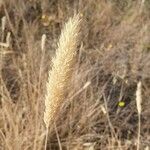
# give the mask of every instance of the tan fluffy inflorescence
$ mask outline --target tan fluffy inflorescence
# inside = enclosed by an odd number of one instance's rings
[[[141,109],[142,97],[142,84],[140,80],[137,85],[136,98],[137,109],[139,114],[141,114],[141,111],[142,107]]]
[[[78,44],[79,38],[80,26],[81,20],[79,16],[80,15],[75,15],[74,17],[69,19],[67,23],[65,25],[60,36],[58,44],[58,47],[56,51],[56,55],[52,60],[52,68],[49,72],[49,74],[47,84],[47,88],[46,86],[47,92],[45,98],[45,106],[44,121],[46,125],[47,128],[54,122],[57,115],[61,106],[64,101],[65,97],[66,87],[67,87],[71,77],[72,70],[75,60],[77,51],[76,50]]]

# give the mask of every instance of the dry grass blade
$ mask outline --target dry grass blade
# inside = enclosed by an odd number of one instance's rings
[[[140,139],[141,125],[141,113],[142,107],[141,109],[142,97],[142,83],[139,81],[137,85],[136,98],[137,107],[138,113],[138,133],[137,146],[137,150],[141,149],[140,148]]]
[[[47,85],[47,93],[45,99],[45,106],[44,121],[46,125],[47,129],[49,125],[49,124],[53,123],[54,120],[58,113],[59,109],[62,104],[64,100],[64,95],[66,91],[66,88],[71,77],[72,68],[75,60],[76,53],[76,49],[79,39],[80,24],[81,20],[79,16],[80,15],[75,15],[74,17],[69,19],[64,28],[62,31],[58,44],[58,48],[56,51],[56,56],[53,58],[52,63],[53,63],[52,70],[49,71],[49,75]]]

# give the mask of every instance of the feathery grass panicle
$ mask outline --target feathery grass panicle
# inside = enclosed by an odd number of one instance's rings
[[[64,100],[64,95],[69,81],[70,81],[72,69],[75,59],[76,54],[76,50],[79,39],[80,26],[81,20],[79,15],[76,15],[72,18],[70,18],[64,27],[60,36],[58,44],[58,47],[56,51],[56,55],[52,60],[52,65],[53,63],[52,70],[49,71],[49,75],[47,83],[47,92],[45,98],[45,106],[44,121],[46,125],[47,129],[49,126],[49,124],[53,123],[54,120],[58,113],[59,109],[61,106]]]
[[[46,38],[46,34],[43,34],[41,40],[41,48],[42,52],[43,52],[45,48]]]
[[[140,80],[137,85],[136,96],[136,101],[138,113],[141,114],[141,110],[142,96],[142,84]]]

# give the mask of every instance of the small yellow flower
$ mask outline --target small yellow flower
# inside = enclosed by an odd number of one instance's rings
[[[114,46],[111,44],[110,43],[108,47],[111,48]]]
[[[80,17],[83,17],[83,13],[80,13]]]
[[[120,101],[118,104],[118,106],[123,107],[125,106],[125,102],[124,101]]]
[[[108,51],[112,49],[111,48],[114,46],[111,44],[109,44],[107,48]]]

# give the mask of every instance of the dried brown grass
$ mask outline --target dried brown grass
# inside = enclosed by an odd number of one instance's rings
[[[137,148],[138,126],[139,121],[136,100],[136,96],[137,84],[140,79],[142,86],[142,105],[140,135],[140,149],[148,149],[150,136],[149,118],[150,96],[150,61],[149,63],[150,55],[149,46],[150,40],[149,35],[150,19],[149,0],[145,0],[142,4],[132,0],[78,0],[59,0],[55,1],[29,0],[24,1],[20,0],[6,0],[1,4],[0,11],[0,17],[6,16],[5,30],[1,22],[0,35],[0,42],[6,44],[7,33],[11,32],[9,46],[0,46],[1,61],[0,84],[0,149],[4,150],[11,149],[44,150],[44,145],[46,132],[45,131],[45,125],[43,121],[45,105],[44,104],[48,74],[50,67],[50,61],[53,57],[57,48],[57,40],[63,25],[66,20],[76,12],[81,12],[85,21],[84,25],[81,29],[83,34],[81,45],[78,49],[77,58],[71,80],[68,88],[66,89],[65,100],[55,120],[55,126],[47,136],[47,150],[68,149],[70,150],[75,149],[114,150],[133,150]],[[124,101],[126,106],[122,107],[117,106],[119,101]],[[43,37],[41,42],[41,36],[46,34],[46,41]],[[42,19],[43,14],[47,17]]]

